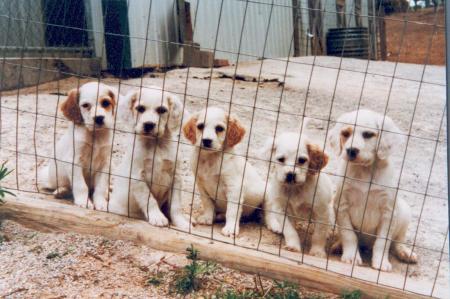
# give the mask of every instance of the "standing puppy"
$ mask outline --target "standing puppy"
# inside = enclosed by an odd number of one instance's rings
[[[263,152],[272,156],[272,161],[270,169],[270,187],[267,199],[264,206],[266,224],[269,229],[277,233],[283,233],[288,248],[293,250],[300,251],[301,247],[299,236],[292,222],[299,216],[303,207],[310,208],[315,224],[310,254],[322,257],[326,256],[325,248],[328,229],[331,223],[333,188],[332,182],[326,174],[319,174],[320,170],[328,163],[328,157],[318,145],[311,143],[307,137],[296,133],[288,132],[274,138],[269,138]]]
[[[112,130],[114,122],[114,116],[118,94],[117,90],[104,84],[96,82],[83,84],[79,89],[73,89],[69,91],[67,99],[61,104],[61,109],[65,117],[71,121],[71,125],[61,139],[57,142],[55,155],[57,163],[53,161],[41,171],[40,183],[45,189],[55,190],[54,195],[61,196],[72,191],[75,205],[92,208],[91,195],[94,209],[107,210],[107,197],[109,189],[108,172],[111,153]]]
[[[212,225],[216,216],[215,211],[225,214],[226,222],[221,233],[226,236],[238,235],[241,215],[250,215],[256,208],[262,204],[264,196],[264,183],[254,168],[246,161],[245,157],[238,156],[233,153],[233,147],[241,141],[245,134],[245,130],[237,119],[230,117],[222,109],[211,107],[193,115],[183,127],[184,136],[196,146],[191,158],[191,165],[196,181],[203,207],[202,213],[197,219],[197,223]]]
[[[330,133],[330,144],[335,150],[339,160],[339,175],[345,176],[340,184],[335,202],[336,206],[337,219],[343,250],[342,261],[349,263],[354,261],[358,264],[362,263],[358,247],[358,240],[365,243],[373,241],[372,267],[386,271],[391,271],[392,267],[389,261],[389,252],[392,240],[394,241],[393,248],[398,257],[405,262],[415,263],[417,259],[416,255],[403,244],[411,217],[410,208],[402,198],[395,196],[396,181],[390,156],[395,147],[396,140],[401,132],[389,117],[367,110],[360,110],[344,114],[337,120],[337,124]]]
[[[128,93],[121,104],[121,111],[124,111],[125,119],[133,124],[135,135],[135,141],[131,141],[130,146],[120,167],[120,173],[125,177],[115,177],[110,202],[109,210],[117,214],[128,215],[136,210],[142,212],[150,224],[157,226],[167,226],[169,223],[168,219],[161,210],[164,204],[170,205],[169,215],[173,224],[184,230],[189,230],[189,222],[183,215],[181,203],[181,188],[172,187],[174,180],[181,181],[175,176],[177,141],[176,135],[179,131],[183,108],[181,101],[174,95],[163,91],[156,87],[150,87]]]

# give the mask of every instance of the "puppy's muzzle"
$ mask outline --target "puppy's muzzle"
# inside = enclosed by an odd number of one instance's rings
[[[293,172],[288,172],[287,174],[286,172],[285,181],[286,183],[291,184],[295,183],[296,179],[296,174]]]
[[[103,126],[104,124],[104,116],[97,116],[95,117],[94,118],[95,124],[99,126]]]
[[[145,122],[143,125],[143,129],[144,133],[148,134],[148,133],[152,132],[156,125],[154,124],[156,123],[150,122]]]
[[[349,160],[352,161],[356,159],[360,151],[358,148],[351,147],[351,148],[346,149],[346,152]]]
[[[212,140],[210,139],[204,138],[206,139],[202,139],[202,146],[206,148],[211,148],[212,146]]]

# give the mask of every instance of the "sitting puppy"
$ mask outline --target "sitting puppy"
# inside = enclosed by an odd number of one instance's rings
[[[45,189],[55,190],[54,194],[58,197],[64,196],[72,191],[76,206],[88,207],[106,211],[107,207],[107,199],[109,188],[109,178],[108,173],[111,153],[112,131],[118,94],[117,90],[104,84],[96,82],[83,84],[79,89],[73,89],[69,91],[67,99],[62,103],[61,108],[63,115],[72,122],[63,137],[57,142],[55,156],[57,162],[51,162],[41,171],[40,184]],[[92,194],[93,207],[90,198]]]
[[[271,230],[284,235],[287,248],[297,251],[301,250],[299,235],[293,225],[294,217],[300,217],[300,211],[305,207],[311,210],[315,225],[310,252],[311,255],[326,257],[325,247],[327,238],[327,231],[331,224],[333,191],[333,184],[326,174],[319,174],[320,170],[328,163],[328,157],[318,145],[314,144],[303,134],[288,132],[274,138],[269,138],[263,150],[266,159],[269,154],[273,159],[270,168],[270,188],[264,205],[266,226]]]
[[[120,172],[124,177],[115,177],[114,180],[109,209],[111,212],[123,215],[128,215],[142,212],[149,223],[155,226],[167,226],[169,223],[168,219],[161,210],[163,205],[170,205],[169,215],[173,224],[177,227],[187,231],[190,227],[189,222],[183,215],[181,203],[181,189],[173,186],[174,180],[180,181],[175,174],[177,145],[177,137],[183,112],[183,106],[180,100],[174,95],[163,91],[156,87],[151,87],[129,92],[121,101],[120,109],[125,120],[133,124],[135,135],[125,156],[120,166]]]
[[[339,162],[339,175],[345,176],[338,187],[335,206],[343,252],[341,260],[348,263],[355,261],[358,265],[362,263],[358,247],[358,240],[366,243],[375,239],[373,244],[372,267],[386,271],[391,271],[392,267],[389,261],[389,252],[392,240],[394,241],[393,248],[398,257],[405,262],[415,263],[417,259],[416,255],[403,244],[411,217],[410,208],[403,199],[395,196],[396,182],[390,155],[401,131],[389,117],[367,110],[360,110],[344,114],[337,120],[337,124],[330,133],[329,140],[331,147],[335,149]]]
[[[193,115],[183,127],[184,136],[196,146],[191,158],[191,166],[196,179],[197,186],[200,193],[203,209],[201,214],[197,219],[197,223],[211,225],[216,217],[215,211],[225,214],[226,222],[221,233],[226,236],[239,235],[239,224],[242,213],[244,216],[252,214],[258,206],[262,204],[264,196],[264,183],[254,168],[243,157],[233,154],[233,147],[241,141],[245,134],[245,130],[237,119],[228,116],[226,112],[219,108],[211,107]]]

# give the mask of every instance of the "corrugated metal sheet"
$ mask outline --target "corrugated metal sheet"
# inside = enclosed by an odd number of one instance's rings
[[[263,0],[248,2],[240,0],[223,0],[223,5],[221,13],[222,0],[191,0],[191,13],[194,27],[194,41],[199,44],[202,49],[207,50],[216,48],[215,58],[227,59],[234,63],[238,55],[232,53],[241,53],[238,61],[254,60],[263,56],[267,58],[278,57],[286,57],[293,54],[293,48],[291,51],[293,32],[293,13],[291,0]],[[243,36],[240,50],[239,43],[242,31]],[[219,30],[217,35],[219,16],[220,20]],[[245,15],[246,5],[248,5],[246,14]]]
[[[128,17],[130,36],[130,43],[132,67],[149,66],[166,66],[180,64],[182,60],[180,46],[177,44],[179,40],[178,21],[176,10],[176,0],[129,0],[128,7]]]

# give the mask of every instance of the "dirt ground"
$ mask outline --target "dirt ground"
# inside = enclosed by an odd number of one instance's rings
[[[417,11],[412,10],[406,13],[397,13],[388,15],[385,22],[386,26],[387,61],[424,64],[439,65],[445,65],[445,28],[444,30],[445,18],[444,9],[441,5],[435,13],[434,8],[421,9]]]
[[[193,112],[205,107],[208,98],[209,105],[231,109],[231,114],[239,118],[247,129],[247,135],[236,149],[237,154],[246,155],[262,176],[267,177],[268,163],[258,158],[258,151],[267,138],[277,132],[299,129],[303,115],[314,118],[307,130],[318,144],[324,145],[326,133],[340,114],[361,107],[388,114],[406,134],[399,137],[398,148],[392,158],[396,171],[395,175],[399,183],[398,196],[404,198],[412,208],[413,219],[406,238],[419,257],[419,264],[407,266],[392,257],[394,273],[380,273],[367,267],[370,254],[364,254],[365,267],[353,267],[340,264],[338,255],[330,255],[330,261],[280,249],[281,238],[265,229],[261,224],[253,222],[241,225],[241,234],[234,240],[223,237],[220,233],[221,223],[212,227],[196,226],[191,233],[260,250],[346,275],[351,275],[358,278],[439,297],[448,295],[448,215],[446,159],[445,94],[445,71],[443,67],[368,61],[330,57],[304,57],[291,59],[288,63],[282,60],[266,60],[262,62],[248,63],[217,69],[180,69],[161,74],[148,74],[141,78],[119,81],[113,78],[102,78],[103,83],[119,86],[121,93],[140,86],[158,86],[179,95],[184,102],[187,111]],[[59,113],[55,119],[57,103],[65,99],[64,94],[79,83],[73,78],[19,91],[3,93],[1,117],[1,160],[8,160],[8,166],[17,170],[6,182],[6,187],[28,191],[20,194],[29,198],[47,196],[36,192],[36,168],[42,166],[53,154],[53,143],[68,125]],[[195,214],[200,205],[193,185],[194,179],[190,172],[189,161],[192,146],[181,136],[177,169],[182,179],[183,197],[186,212]],[[112,173],[117,175],[117,167],[124,152],[129,144],[130,136],[119,121],[115,136]],[[336,180],[336,161],[331,154],[331,160],[324,172]],[[307,223],[299,223],[299,232],[305,237]],[[231,80],[236,73],[238,80]]]
[[[176,294],[172,285],[176,273],[190,261],[184,255],[167,253],[129,242],[110,240],[99,237],[64,233],[45,233],[33,231],[11,221],[4,221],[0,232],[3,240],[0,244],[0,298],[164,298],[183,298]],[[213,276],[207,276],[200,290],[184,298],[209,298],[221,290],[229,289],[238,292],[268,290],[274,287],[273,280],[232,270],[218,265]],[[321,292],[313,292],[303,288],[298,288],[303,298],[337,298],[337,296]]]

